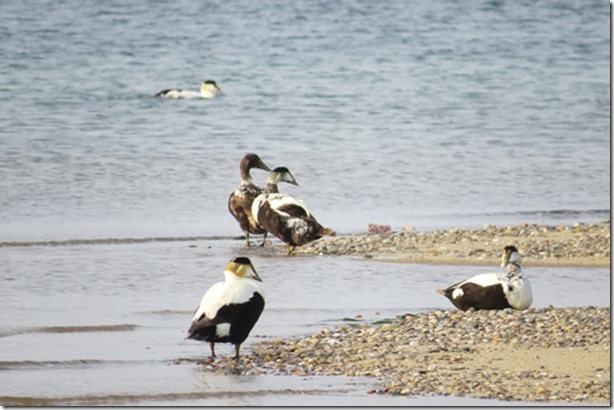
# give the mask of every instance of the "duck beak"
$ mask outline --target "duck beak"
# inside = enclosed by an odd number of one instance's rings
[[[509,262],[509,260],[511,252],[506,250],[503,254],[501,260],[501,267],[505,267]]]
[[[253,266],[251,266],[252,273],[251,277],[256,280],[260,282],[262,282],[262,280]]]
[[[285,181],[286,182],[293,185],[298,186],[299,186],[298,182],[296,180],[293,175],[289,172],[288,173],[288,177],[289,175],[290,179]]]

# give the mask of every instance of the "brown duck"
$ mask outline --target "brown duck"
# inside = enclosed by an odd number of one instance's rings
[[[260,246],[264,245],[267,234],[266,230],[260,226],[252,215],[251,208],[253,200],[264,191],[263,189],[255,185],[251,181],[251,177],[250,170],[254,168],[270,171],[270,169],[261,159],[257,154],[251,153],[247,153],[241,160],[239,166],[240,171],[241,183],[230,195],[228,201],[228,207],[229,211],[237,221],[246,238],[247,246],[251,246],[249,235],[252,234],[265,235]]]

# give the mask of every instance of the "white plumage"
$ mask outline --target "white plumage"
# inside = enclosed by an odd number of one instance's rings
[[[292,215],[283,209],[288,209],[288,207],[295,206],[301,208],[305,216],[309,218],[310,213],[302,201],[298,200],[287,194],[275,193],[270,194],[264,194],[257,197],[252,206],[252,213],[255,215],[264,202],[267,201],[270,207],[281,215],[292,218]],[[292,219],[298,219],[297,217]]]
[[[437,292],[445,296],[458,308],[464,311],[472,308],[476,310],[483,309],[502,309],[510,307],[515,309],[522,310],[529,308],[532,302],[532,290],[528,279],[524,277],[521,268],[521,258],[515,246],[505,246],[502,258],[502,267],[508,266],[508,273],[489,273],[479,274],[451,286],[446,289],[438,289]]]
[[[178,89],[166,89],[159,92],[155,94],[155,97],[160,97],[172,99],[208,99],[215,98],[219,94],[223,94],[221,89],[214,80],[208,80],[201,83],[199,91],[188,90]]]
[[[252,203],[252,214],[260,226],[281,240],[286,244],[288,255],[297,247],[327,235],[335,235],[335,231],[321,225],[303,203],[289,195],[277,193],[276,183],[280,181],[295,181],[286,167],[279,167],[269,173],[266,191],[258,196]]]
[[[229,262],[226,266],[224,272],[225,281],[216,283],[206,291],[194,314],[187,338],[197,340],[209,342],[212,356],[215,358],[214,343],[231,343],[235,345],[235,358],[239,359],[239,352],[240,346],[244,341],[257,321],[264,308],[265,303],[261,280],[248,257],[238,257]]]
[[[210,318],[214,318],[221,307],[228,305],[245,303],[252,297],[254,293],[259,292],[263,295],[262,287],[262,283],[254,277],[238,277],[235,272],[228,270],[224,270],[225,281],[216,283],[204,294],[192,320],[198,320],[203,314]]]

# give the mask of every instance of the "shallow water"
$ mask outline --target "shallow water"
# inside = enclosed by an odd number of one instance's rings
[[[234,255],[249,255],[264,280],[267,302],[264,313],[242,348],[247,353],[252,345],[266,339],[296,337],[355,320],[369,323],[406,313],[451,307],[448,301],[433,291],[474,273],[493,271],[487,267],[420,265],[381,262],[359,258],[279,256],[271,249],[282,246],[276,241],[267,248],[245,248],[242,240],[211,240],[187,242],[155,242],[135,244],[11,247],[0,248],[2,286],[0,292],[4,308],[0,328],[0,396],[26,397],[38,403],[57,404],[246,404],[273,405],[282,403],[305,404],[438,405],[453,404],[450,398],[391,398],[366,394],[377,386],[377,380],[309,377],[295,377],[213,374],[193,362],[209,354],[208,345],[184,339],[193,311],[205,290],[223,277],[221,268]],[[535,297],[534,307],[560,306],[609,305],[610,271],[604,268],[555,268],[526,266],[525,270],[531,281]],[[221,345],[216,349],[221,356],[233,355],[232,346]],[[172,364],[181,358],[189,361]]]
[[[321,222],[341,234],[364,232],[368,223],[389,224],[395,231],[409,225],[421,230],[490,224],[599,222],[610,215],[610,55],[608,3],[597,0],[572,3],[487,0],[467,3],[444,0],[415,2],[391,1],[302,2],[240,1],[177,2],[137,1],[30,2],[0,1],[0,222],[0,294],[5,308],[0,320],[0,396],[21,396],[56,404],[384,404],[449,405],[449,398],[394,398],[365,395],[371,381],[352,382],[342,378],[296,378],[205,375],[196,364],[170,365],[174,359],[206,356],[207,346],[183,340],[193,309],[229,259],[242,253],[252,258],[266,280],[268,307],[244,347],[268,337],[295,337],[357,317],[367,322],[409,312],[450,307],[434,290],[485,268],[403,265],[348,258],[279,257],[264,249],[244,249],[237,224],[227,212],[227,197],[239,181],[238,163],[244,152],[257,152],[270,167],[289,166],[300,185],[279,188],[305,201]],[[526,267],[536,295],[535,307],[609,304],[609,270]],[[214,100],[159,100],[151,95],[167,87],[196,89],[200,80],[215,79],[226,95]],[[254,181],[262,186],[267,174],[254,170]],[[454,401],[469,405],[500,402]]]

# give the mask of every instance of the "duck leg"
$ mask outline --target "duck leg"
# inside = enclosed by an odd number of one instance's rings
[[[236,344],[235,347],[235,355],[234,359],[238,361],[240,357],[239,351],[240,349],[240,344]]]
[[[217,357],[215,356],[214,347],[214,342],[209,342],[211,353],[211,357],[213,358]]]
[[[246,231],[245,234],[247,245],[249,248],[251,245],[249,238],[249,232]]]
[[[265,231],[263,239],[261,244],[260,245],[262,248],[265,244],[265,241],[268,233],[269,232]]]

